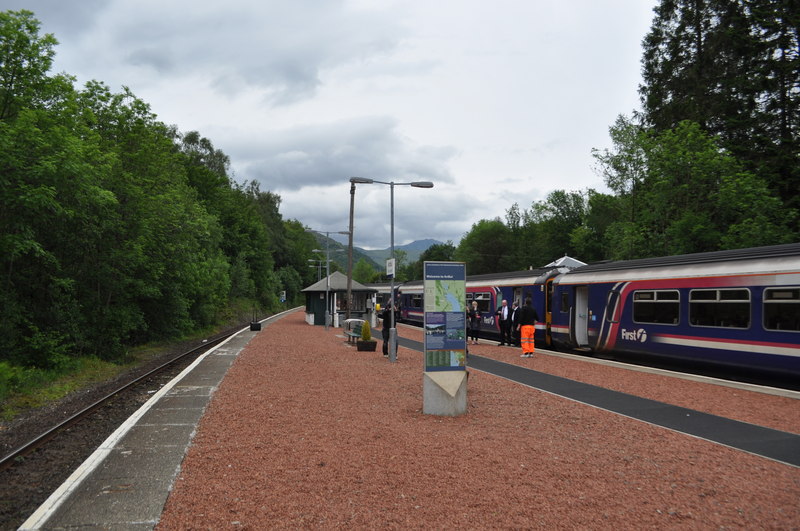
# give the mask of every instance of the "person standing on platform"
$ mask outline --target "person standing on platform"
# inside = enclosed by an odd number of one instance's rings
[[[472,306],[468,313],[469,318],[470,330],[469,336],[472,341],[472,344],[477,344],[479,331],[481,327],[481,314],[479,310],[477,301],[473,301]]]
[[[520,311],[518,302],[514,301],[512,304],[511,315],[511,324],[512,342],[513,346],[518,347],[520,346],[520,335],[517,329],[519,323]]]
[[[526,297],[525,302],[520,312],[519,323],[517,327],[520,333],[521,343],[523,353],[520,357],[527,358],[534,358],[534,345],[535,325],[539,318],[538,315],[532,305],[531,297]]]
[[[500,328],[500,341],[499,346],[502,346],[506,344],[511,345],[512,343],[512,329],[511,331],[512,315],[511,308],[508,307],[507,300],[503,299],[499,308],[497,309],[496,314]]]
[[[380,315],[382,322],[382,337],[383,341],[382,350],[385,357],[389,357],[388,348],[390,338],[391,318],[391,303],[387,303],[383,309]]]

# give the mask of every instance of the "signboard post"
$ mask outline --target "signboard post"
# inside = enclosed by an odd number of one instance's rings
[[[466,337],[466,268],[463,262],[424,262],[424,363],[423,386],[423,413],[453,416],[464,414],[467,410]]]

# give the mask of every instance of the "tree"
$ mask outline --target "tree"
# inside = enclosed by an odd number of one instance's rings
[[[400,282],[406,281],[410,279],[407,275],[406,266],[408,254],[407,251],[400,249],[394,249],[395,265],[395,280]]]
[[[378,274],[372,266],[368,263],[366,259],[362,258],[353,266],[352,278],[356,281],[363,284],[373,282]]]
[[[52,65],[54,54],[54,48],[58,43],[52,34],[39,35],[40,23],[29,10],[0,12],[0,120],[6,120],[16,117],[21,110],[26,108],[41,107],[61,95],[61,91],[68,80],[60,76],[52,78],[47,75]]]
[[[626,219],[635,223],[637,214],[637,204],[636,200],[647,172],[646,155],[643,149],[643,137],[647,134],[646,130],[624,115],[619,115],[613,126],[609,128],[609,132],[613,146],[613,150],[592,150],[592,155],[598,163],[597,172],[602,176],[605,183],[617,196],[627,212]]]
[[[128,345],[182,334],[214,323],[232,297],[257,298],[265,309],[277,308],[277,294],[282,288],[295,300],[315,241],[297,222],[284,224],[279,212],[280,196],[260,190],[256,183],[237,184],[228,179],[228,157],[195,131],[184,135],[158,121],[148,105],[126,89],[114,94],[101,82],[91,81],[78,91],[67,76],[48,76],[56,40],[50,36],[38,37],[39,24],[29,12],[0,12],[0,205],[0,360],[44,369],[68,367],[74,357],[88,355],[114,361],[122,356]]]
[[[498,218],[493,220],[481,220],[474,224],[471,229],[462,239],[455,253],[455,259],[466,263],[467,271],[470,275],[508,271],[511,263],[510,257],[512,248],[509,229]]]
[[[283,221],[283,231],[287,243],[286,248],[286,256],[284,261],[296,270],[301,275],[303,287],[309,286],[317,281],[317,274],[316,267],[310,268],[308,261],[312,255],[312,250],[316,248],[317,242],[313,235],[305,230],[304,225],[295,219]]]
[[[660,133],[653,132],[629,136],[615,148],[625,153],[642,152],[643,162],[642,166],[604,169],[606,175],[615,172],[623,179],[622,171],[636,172],[640,208],[634,220],[625,216],[605,226],[603,241],[609,253],[606,258],[620,259],[670,255],[717,250],[754,243],[764,245],[784,242],[792,238],[791,224],[796,222],[796,211],[784,207],[762,179],[749,172],[696,123],[684,120],[674,128]],[[599,159],[602,164],[611,164],[618,159],[618,153],[612,151]],[[591,235],[578,232],[572,235],[580,242],[589,242]],[[604,201],[610,209],[608,219],[613,219],[613,204]],[[593,218],[591,226],[597,226],[598,220]],[[640,172],[642,167],[646,170],[642,178]]]
[[[510,270],[514,269],[518,270],[541,266],[567,254],[575,254],[570,234],[584,223],[586,212],[586,200],[582,192],[567,192],[563,190],[555,190],[543,201],[533,202],[530,208],[520,212],[515,204],[509,212],[514,223],[509,230],[513,238],[509,258],[505,265]]]
[[[618,196],[602,194],[590,189],[587,193],[588,199],[587,212],[583,223],[570,232],[570,241],[576,258],[588,263],[608,259],[614,256],[613,251],[605,243],[607,236],[607,232],[612,225],[619,222],[623,219],[622,213],[622,199]]]
[[[424,270],[424,262],[429,261],[454,261],[456,249],[452,241],[448,240],[448,242],[441,244],[434,244],[420,254],[420,258],[415,262],[409,265],[409,271],[408,278],[412,280],[418,280],[423,279]]]
[[[690,119],[718,139],[720,144],[752,173],[763,177],[788,207],[796,209],[800,202],[796,190],[800,188],[800,56],[800,10],[794,0],[663,0],[655,10],[655,17],[650,31],[643,41],[643,83],[640,87],[644,122],[658,133],[677,127],[680,122]]]

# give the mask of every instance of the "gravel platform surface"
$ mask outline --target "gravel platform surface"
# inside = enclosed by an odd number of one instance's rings
[[[225,377],[201,422],[157,529],[391,528],[730,529],[800,529],[800,469],[550,395],[473,370],[468,381],[469,414],[454,418],[422,415],[422,354],[400,347],[397,364],[391,364],[378,352],[359,352],[347,345],[339,330],[307,325],[299,311],[265,327],[244,350]],[[519,350],[490,343],[469,346],[471,352],[629,393],[790,432],[800,433],[800,404],[797,400],[544,355],[531,360],[519,359]],[[399,327],[400,335],[421,341],[421,330]]]

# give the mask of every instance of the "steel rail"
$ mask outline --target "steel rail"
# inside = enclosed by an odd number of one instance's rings
[[[178,355],[166,362],[123,385],[48,430],[0,459],[0,471],[10,468],[15,460],[28,454],[41,447],[63,430],[73,425],[99,408],[121,393],[144,380],[165,370],[170,366],[183,359],[198,352],[211,348],[240,331],[241,327],[231,330],[206,341],[200,345]]]

